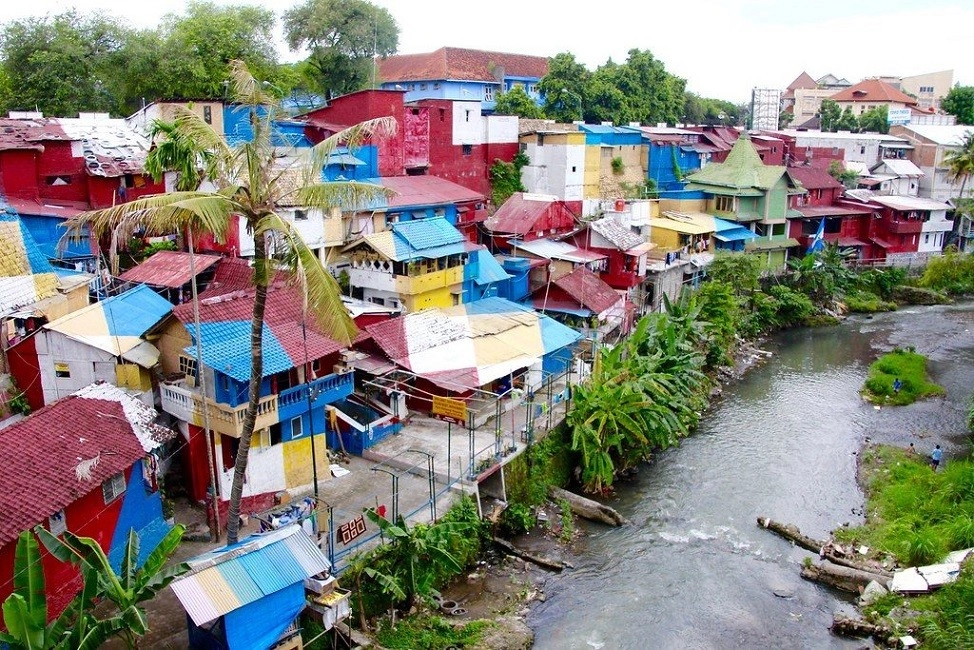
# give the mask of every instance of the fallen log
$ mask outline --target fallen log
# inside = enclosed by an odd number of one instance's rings
[[[861,562],[844,555],[838,553],[830,542],[824,548],[824,553],[823,558],[835,564],[870,573],[883,577],[884,581],[877,581],[883,584],[893,578],[893,573],[872,562]]]
[[[883,644],[887,643],[894,637],[895,633],[890,627],[883,625],[879,625],[870,623],[861,619],[852,618],[841,613],[835,613],[833,617],[833,622],[830,628],[833,633],[839,635],[849,637],[860,638],[873,637],[875,641]]]
[[[549,495],[556,500],[566,500],[570,505],[572,512],[582,518],[603,523],[612,526],[620,526],[629,522],[622,515],[610,507],[568,491],[554,486],[549,486]]]
[[[826,543],[803,535],[797,527],[791,524],[785,524],[777,522],[765,517],[758,517],[757,520],[758,525],[771,531],[803,548],[817,553],[821,552]]]
[[[805,579],[821,583],[849,593],[859,594],[870,582],[875,581],[885,586],[889,579],[879,574],[834,564],[828,561],[824,561],[817,564],[808,564],[802,568],[801,575]]]
[[[565,569],[568,565],[565,563],[557,560],[553,560],[534,555],[517,548],[507,541],[500,538],[494,537],[494,543],[504,551],[509,554],[530,562],[538,566],[552,571],[559,572]]]

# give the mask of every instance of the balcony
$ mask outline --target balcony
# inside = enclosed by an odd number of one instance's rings
[[[417,295],[463,283],[463,266],[455,267],[416,276],[396,276],[396,292],[402,295]]]
[[[893,220],[889,222],[888,231],[893,234],[913,234],[920,233],[923,228],[924,221],[920,220],[905,220],[901,221]]]
[[[283,421],[300,416],[309,411],[309,400],[312,409],[320,409],[331,403],[349,396],[353,392],[354,386],[354,372],[348,371],[329,375],[298,386],[281,391],[278,396],[279,420]]]
[[[186,388],[180,381],[180,384],[161,384],[160,389],[163,410],[181,420],[202,427],[204,426],[203,407],[203,398],[199,391]],[[246,404],[234,407],[207,398],[209,425],[212,430],[236,438],[240,437],[247,408]],[[255,430],[265,428],[278,422],[278,395],[271,395],[260,400],[255,426]]]

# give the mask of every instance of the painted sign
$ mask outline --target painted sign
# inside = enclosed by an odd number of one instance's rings
[[[887,120],[889,124],[906,124],[910,123],[912,115],[911,109],[907,108],[895,108],[897,109],[890,108],[888,111],[888,115]]]
[[[466,425],[467,421],[467,408],[464,401],[443,397],[433,396],[432,401],[432,416],[438,419],[462,425]]]
[[[365,516],[361,515],[356,518],[340,525],[337,530],[338,539],[343,545],[347,545],[361,535],[366,531]]]

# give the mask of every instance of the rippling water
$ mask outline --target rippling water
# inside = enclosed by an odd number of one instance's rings
[[[793,523],[817,538],[844,522],[857,523],[864,499],[855,481],[856,455],[866,438],[904,445],[913,440],[922,454],[939,441],[951,453],[965,453],[966,402],[974,389],[974,304],[916,309],[871,318],[856,317],[835,328],[791,331],[767,344],[776,357],[726,389],[723,397],[705,418],[697,433],[643,467],[636,480],[621,486],[612,504],[634,523],[621,529],[589,527],[578,569],[548,580],[546,601],[534,607],[527,621],[537,633],[535,648],[861,648],[862,642],[833,638],[828,631],[833,611],[852,608],[840,595],[799,578],[800,563],[806,553],[756,526],[757,515]],[[949,396],[901,408],[874,409],[857,395],[871,360],[895,346],[911,346],[930,357],[933,379],[947,388]]]

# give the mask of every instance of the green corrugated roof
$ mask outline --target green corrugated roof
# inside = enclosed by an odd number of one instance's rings
[[[754,188],[765,190],[772,188],[787,171],[784,166],[765,165],[748,137],[740,137],[735,143],[726,160],[721,163],[711,163],[698,172],[689,176],[689,181],[694,185],[709,186],[713,189],[700,188],[704,191],[712,191],[719,194],[726,194],[724,188],[743,190]]]

